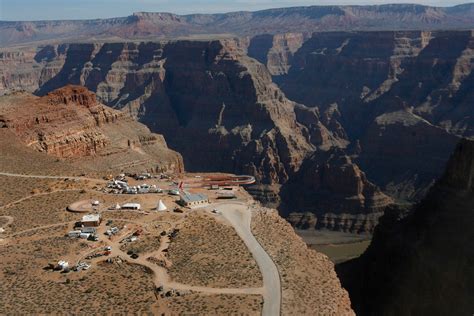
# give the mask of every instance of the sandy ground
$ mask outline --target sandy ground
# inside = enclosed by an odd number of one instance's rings
[[[0,223],[5,230],[0,236],[0,250],[6,258],[0,262],[1,283],[0,288],[2,293],[0,314],[15,312],[24,314],[57,313],[66,310],[76,313],[138,312],[174,314],[188,313],[207,314],[214,309],[222,314],[235,313],[258,316],[273,301],[268,298],[269,280],[259,272],[268,270],[261,262],[262,253],[256,254],[254,249],[249,249],[248,235],[241,239],[240,224],[221,215],[211,213],[209,209],[193,210],[185,209],[183,213],[175,213],[171,210],[176,206],[176,197],[164,194],[128,195],[112,195],[99,192],[101,181],[97,179],[76,179],[59,176],[45,177],[3,174],[10,181],[28,183],[9,194],[0,195]],[[64,237],[83,214],[66,211],[66,207],[74,202],[88,199],[99,200],[100,204],[96,211],[102,214],[104,220],[98,230],[99,242]],[[172,252],[173,247],[187,244],[198,235],[215,238],[215,241],[203,239],[202,245],[196,245],[199,255],[193,255],[196,265],[187,270],[186,265],[178,263],[187,261],[186,252]],[[92,265],[90,270],[65,274],[44,270],[47,265],[64,259],[72,265],[85,260]],[[215,281],[198,283],[192,279],[207,273],[202,262],[210,259],[216,260],[206,267],[214,267]],[[126,202],[138,202],[143,206],[141,211],[109,211],[108,207]],[[107,220],[121,229],[119,234],[110,238],[104,235]],[[112,250],[109,256],[86,259],[90,254],[103,253],[105,246],[111,246]],[[191,234],[185,234],[186,227],[199,222],[207,223]],[[160,213],[154,210],[159,199],[163,200],[170,211]],[[142,232],[136,242],[120,242],[138,230]],[[212,204],[216,202],[215,193],[202,189],[195,189],[209,194]],[[126,253],[130,250],[138,254],[139,258],[133,259]],[[168,234],[178,228],[177,235],[170,238]],[[222,234],[211,235],[208,230],[216,230]],[[104,262],[108,258],[114,258],[111,263]],[[248,222],[246,230],[245,234],[250,233]],[[161,291],[154,290],[161,287]]]

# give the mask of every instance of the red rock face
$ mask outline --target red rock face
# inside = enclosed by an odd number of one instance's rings
[[[56,105],[62,105],[83,106],[89,108],[99,105],[95,94],[84,87],[78,86],[66,86],[66,87],[53,91],[44,98],[51,104]]]
[[[163,170],[179,172],[184,170],[181,156],[168,149],[164,140],[160,135],[151,134],[147,128],[125,116],[122,112],[111,109],[99,103],[95,95],[86,88],[79,86],[68,86],[56,90],[41,98],[24,93],[17,93],[6,96],[0,97],[0,120],[2,127],[11,129],[28,145],[48,154],[61,158],[71,160],[93,156],[97,165],[101,165],[101,161],[117,156],[117,161],[124,160],[124,167],[129,159],[133,160],[138,158],[150,160],[148,167]],[[134,151],[141,153],[141,157],[134,157],[127,152]]]

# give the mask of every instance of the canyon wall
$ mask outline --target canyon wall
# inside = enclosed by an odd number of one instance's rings
[[[317,152],[304,162],[297,174],[281,187],[280,194],[284,202],[280,208],[295,227],[306,229],[320,228],[358,233],[372,232],[379,218],[383,213],[386,207],[394,203],[391,198],[381,192],[379,188],[368,180],[365,174],[360,169],[342,149],[335,147],[325,152]],[[298,209],[298,213],[285,214],[285,210],[290,212]]]
[[[349,151],[357,147],[357,155],[354,160],[373,182],[397,199],[415,201],[424,195],[427,189],[441,173],[444,164],[460,136],[471,137],[471,109],[465,105],[473,102],[472,83],[474,63],[473,38],[472,31],[448,32],[428,32],[413,31],[407,32],[327,33],[312,35],[293,56],[292,63],[287,74],[277,75],[273,78],[288,98],[312,108],[322,117],[321,113],[333,113],[325,125],[331,132],[350,142]],[[302,125],[309,126],[307,121],[301,120]]]
[[[43,95],[66,84],[82,85],[95,92],[100,101],[144,123],[154,132],[164,135],[169,146],[183,155],[186,167],[191,171],[220,171],[251,174],[257,177],[258,185],[248,189],[255,197],[280,209],[286,215],[292,214],[292,223],[302,227],[322,227],[351,231],[371,231],[385,208],[392,202],[412,203],[420,200],[440,175],[451,151],[461,136],[472,137],[471,113],[473,77],[473,33],[469,31],[434,32],[404,31],[400,32],[364,32],[296,33],[257,36],[226,40],[119,43],[95,43],[48,45],[37,48],[24,48],[3,53],[0,94],[16,89],[25,89]],[[323,175],[330,173],[339,175],[336,180]]]
[[[474,235],[473,222],[474,188],[472,182],[474,175],[474,142],[470,140],[462,140],[456,148],[441,179],[436,183],[424,199],[410,212],[395,208],[385,213],[375,231],[372,242],[368,249],[361,257],[339,265],[337,269],[344,287],[349,290],[353,308],[358,315],[469,315],[474,308],[473,295],[474,272],[473,267],[474,249],[470,243]]]

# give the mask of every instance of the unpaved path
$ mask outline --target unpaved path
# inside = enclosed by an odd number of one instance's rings
[[[84,180],[102,182],[106,182],[105,180],[94,178],[81,177],[69,176],[57,176],[37,175],[32,175],[22,174],[10,173],[0,172],[0,176],[18,177],[27,178],[51,179],[57,179],[62,180],[67,179],[80,180]]]
[[[263,248],[254,237],[251,231],[251,211],[246,203],[234,202],[220,204],[214,207],[223,214],[221,215],[230,222],[238,234],[242,239],[255,259],[259,267],[263,277],[263,295],[264,301],[262,313],[263,316],[271,316],[280,315],[281,295],[281,288],[279,272],[275,264]]]
[[[174,282],[172,281],[165,268],[159,266],[147,260],[148,256],[141,256],[137,259],[133,259],[120,249],[119,239],[112,241],[107,238],[102,238],[100,239],[113,248],[112,249],[110,256],[114,257],[117,256],[128,262],[144,266],[150,269],[154,274],[154,282],[156,287],[162,286],[166,289],[167,288],[182,291],[189,291],[200,292],[210,294],[263,294],[264,290],[263,288],[216,288],[200,286],[195,286]],[[103,233],[104,227],[98,230],[98,234],[102,237]],[[163,242],[167,242],[167,240],[163,238]]]
[[[82,191],[82,189],[59,189],[61,190],[56,190],[48,192],[38,193],[29,195],[24,197],[17,200],[4,205],[0,205],[0,209],[5,208],[7,208],[15,204],[22,202],[31,198],[37,197],[40,196],[49,195],[61,192],[72,192],[76,191],[77,192]]]

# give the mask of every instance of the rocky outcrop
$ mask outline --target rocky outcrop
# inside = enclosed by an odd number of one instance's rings
[[[361,315],[406,315],[410,314],[431,315],[455,314],[460,315],[471,313],[474,308],[474,304],[471,299],[474,295],[473,289],[470,285],[474,279],[474,272],[472,268],[472,261],[474,250],[470,242],[473,237],[473,223],[474,187],[472,181],[474,177],[474,142],[470,140],[462,140],[456,148],[441,179],[436,183],[425,198],[410,212],[398,209],[387,211],[376,230],[371,244],[367,251],[359,258],[340,265],[337,270],[344,286],[349,290],[354,310]]]
[[[335,147],[325,152],[317,152],[303,163],[297,174],[281,188],[281,194],[283,202],[281,208],[289,217],[290,222],[300,228],[324,228],[336,230],[355,232],[371,232],[386,207],[393,203],[392,199],[380,191],[378,187],[367,180],[366,176],[343,150]],[[307,216],[309,211],[313,216]]]
[[[0,125],[4,128],[11,130],[28,146],[56,157],[68,160],[93,159],[100,170],[107,169],[120,169],[141,160],[144,169],[163,171],[180,172],[184,170],[181,156],[167,148],[164,138],[160,135],[150,133],[146,127],[134,121],[123,113],[104,106],[96,100],[95,94],[80,86],[67,86],[50,93],[43,97],[36,97],[23,92],[18,92],[2,97],[0,101]]]
[[[93,38],[104,40],[121,38],[125,40],[140,39],[159,39],[193,36],[208,37],[216,34],[227,37],[236,36],[250,36],[264,34],[276,34],[281,33],[362,30],[407,30],[422,29],[426,30],[453,29],[468,29],[474,27],[473,4],[468,4],[451,7],[433,7],[410,4],[391,4],[387,5],[361,6],[313,6],[271,9],[253,12],[233,12],[222,14],[202,14],[180,15],[156,12],[138,12],[128,17],[88,20],[66,20],[26,22],[16,21],[0,21],[0,46],[44,41],[67,42],[83,41]]]
[[[278,34],[272,35],[270,34],[258,35],[250,39],[247,50],[249,56],[256,59],[266,66],[270,73],[274,76],[282,75],[287,73],[292,64],[293,56],[301,47],[305,41],[310,35],[307,33],[288,33],[284,34]]]

